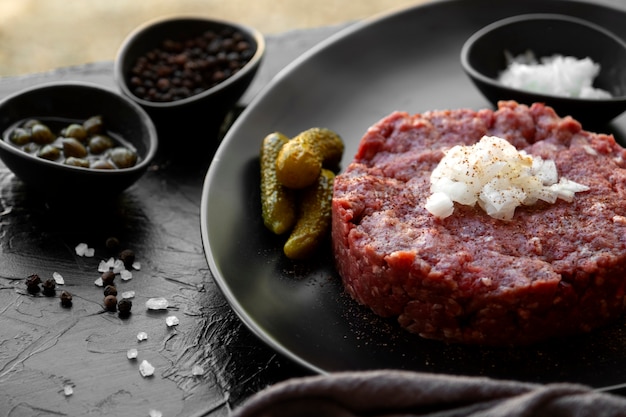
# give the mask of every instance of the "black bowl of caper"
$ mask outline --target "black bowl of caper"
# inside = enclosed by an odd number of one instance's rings
[[[145,109],[155,122],[162,144],[166,145],[183,140],[187,142],[192,138],[195,149],[202,143],[218,136],[219,128],[229,112],[234,109],[256,74],[265,52],[265,43],[262,34],[255,29],[234,23],[202,17],[189,17],[179,16],[159,19],[144,24],[131,33],[122,44],[118,52],[114,67],[116,81],[122,93]]]
[[[27,187],[44,196],[75,200],[92,196],[115,196],[136,182],[145,172],[155,155],[158,144],[156,128],[147,114],[141,107],[114,91],[93,84],[77,82],[54,82],[29,88],[0,100],[0,159]]]

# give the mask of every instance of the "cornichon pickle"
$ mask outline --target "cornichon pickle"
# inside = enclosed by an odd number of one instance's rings
[[[339,135],[330,129],[322,128],[312,128],[302,133],[306,140],[318,148],[318,152],[322,157],[323,167],[334,171],[338,166],[343,155],[344,148],[344,144]]]
[[[305,188],[316,182],[322,168],[334,169],[340,162],[344,149],[344,145],[340,137],[330,129],[322,128],[311,128],[297,135],[282,147],[277,158],[276,167],[278,181],[287,187],[295,189]]]
[[[292,190],[287,189],[276,179],[276,162],[277,156],[280,150],[289,140],[286,136],[278,132],[274,132],[266,136],[262,143],[260,154],[262,214],[265,226],[274,233],[278,234],[282,234],[290,230],[295,223],[296,217],[296,210],[295,197]]]
[[[331,218],[331,210],[333,190],[333,186],[335,174],[331,171],[327,169],[322,169],[316,183],[308,188],[302,191],[299,216],[295,226],[283,249],[286,256],[291,259],[299,260],[308,258],[313,254],[328,231],[330,226]]]

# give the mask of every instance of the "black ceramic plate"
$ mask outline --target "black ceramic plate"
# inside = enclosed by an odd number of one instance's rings
[[[203,191],[201,221],[203,243],[211,271],[232,307],[247,326],[264,341],[283,354],[316,372],[394,368],[428,372],[486,376],[537,382],[572,381],[601,388],[626,383],[626,329],[622,323],[587,335],[529,348],[501,349],[447,345],[408,334],[393,321],[380,319],[351,300],[343,291],[329,253],[323,253],[310,263],[294,263],[285,259],[281,250],[284,239],[273,236],[264,228],[260,217],[258,152],[262,138],[270,132],[280,131],[290,136],[313,126],[328,127],[340,133],[347,145],[343,165],[347,165],[354,154],[360,139],[368,127],[395,109],[416,113],[428,110],[467,107],[478,109],[489,106],[462,71],[459,60],[461,45],[474,31],[491,22],[511,15],[533,12],[558,12],[579,16],[598,23],[626,38],[626,5],[612,2],[623,10],[580,2],[553,0],[506,2],[494,0],[458,0],[432,3],[384,16],[352,26],[312,50],[281,72],[244,112],[231,129],[218,151],[206,177]],[[605,129],[619,133],[626,130],[626,118],[621,117]]]

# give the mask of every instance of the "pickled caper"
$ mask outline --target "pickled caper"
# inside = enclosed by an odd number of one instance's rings
[[[61,132],[64,137],[73,138],[81,142],[85,141],[88,135],[87,131],[81,124],[73,123],[68,126]]]
[[[102,116],[94,116],[89,118],[83,122],[83,126],[89,135],[93,135],[102,132],[104,128],[104,125]]]
[[[8,132],[3,139],[26,153],[45,159],[68,165],[100,169],[119,169],[133,167],[140,158],[135,149],[131,147],[127,147],[124,142],[116,140],[114,135],[104,130],[102,116],[94,116],[82,122],[69,120],[65,122],[54,118],[46,119],[26,119],[20,122]]]
[[[61,153],[60,149],[54,146],[50,145],[45,145],[44,147],[40,149],[37,155],[39,157],[44,159],[53,161],[58,159],[59,158]]]
[[[105,160],[98,160],[93,162],[90,166],[90,168],[94,169],[113,170],[117,168],[110,162]]]
[[[25,128],[19,128],[19,127],[11,132],[10,139],[13,143],[19,146],[23,146],[31,141],[31,134],[29,130]]]
[[[41,147],[39,145],[32,142],[29,142],[22,148],[26,153],[33,154],[37,153]]]
[[[137,160],[137,154],[131,150],[127,148],[123,147],[117,147],[112,149],[109,156],[113,164],[119,168],[128,168],[134,166]]]
[[[23,123],[23,127],[27,129],[32,129],[33,126],[37,124],[41,124],[41,122],[37,119],[28,119]]]
[[[100,134],[96,134],[89,139],[88,142],[89,151],[93,154],[99,155],[103,153],[107,150],[113,147],[114,143],[112,139],[107,136]]]
[[[84,145],[78,140],[74,138],[63,138],[62,141],[63,150],[65,157],[71,157],[82,158],[86,157],[88,153]]]
[[[90,164],[89,160],[82,158],[70,157],[66,159],[64,163],[67,165],[85,168],[89,168]]]
[[[39,123],[33,125],[31,129],[31,135],[32,139],[35,143],[42,144],[49,144],[53,142],[56,138],[50,129],[44,124]]]

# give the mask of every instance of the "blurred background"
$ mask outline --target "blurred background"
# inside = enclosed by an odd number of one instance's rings
[[[375,16],[402,8],[427,2],[425,0],[191,0],[0,0],[0,76],[9,76],[48,71],[55,68],[93,62],[114,60],[117,50],[127,35],[137,27],[152,19],[178,14],[201,15],[232,21],[255,27],[266,35],[321,26],[341,24]]]

